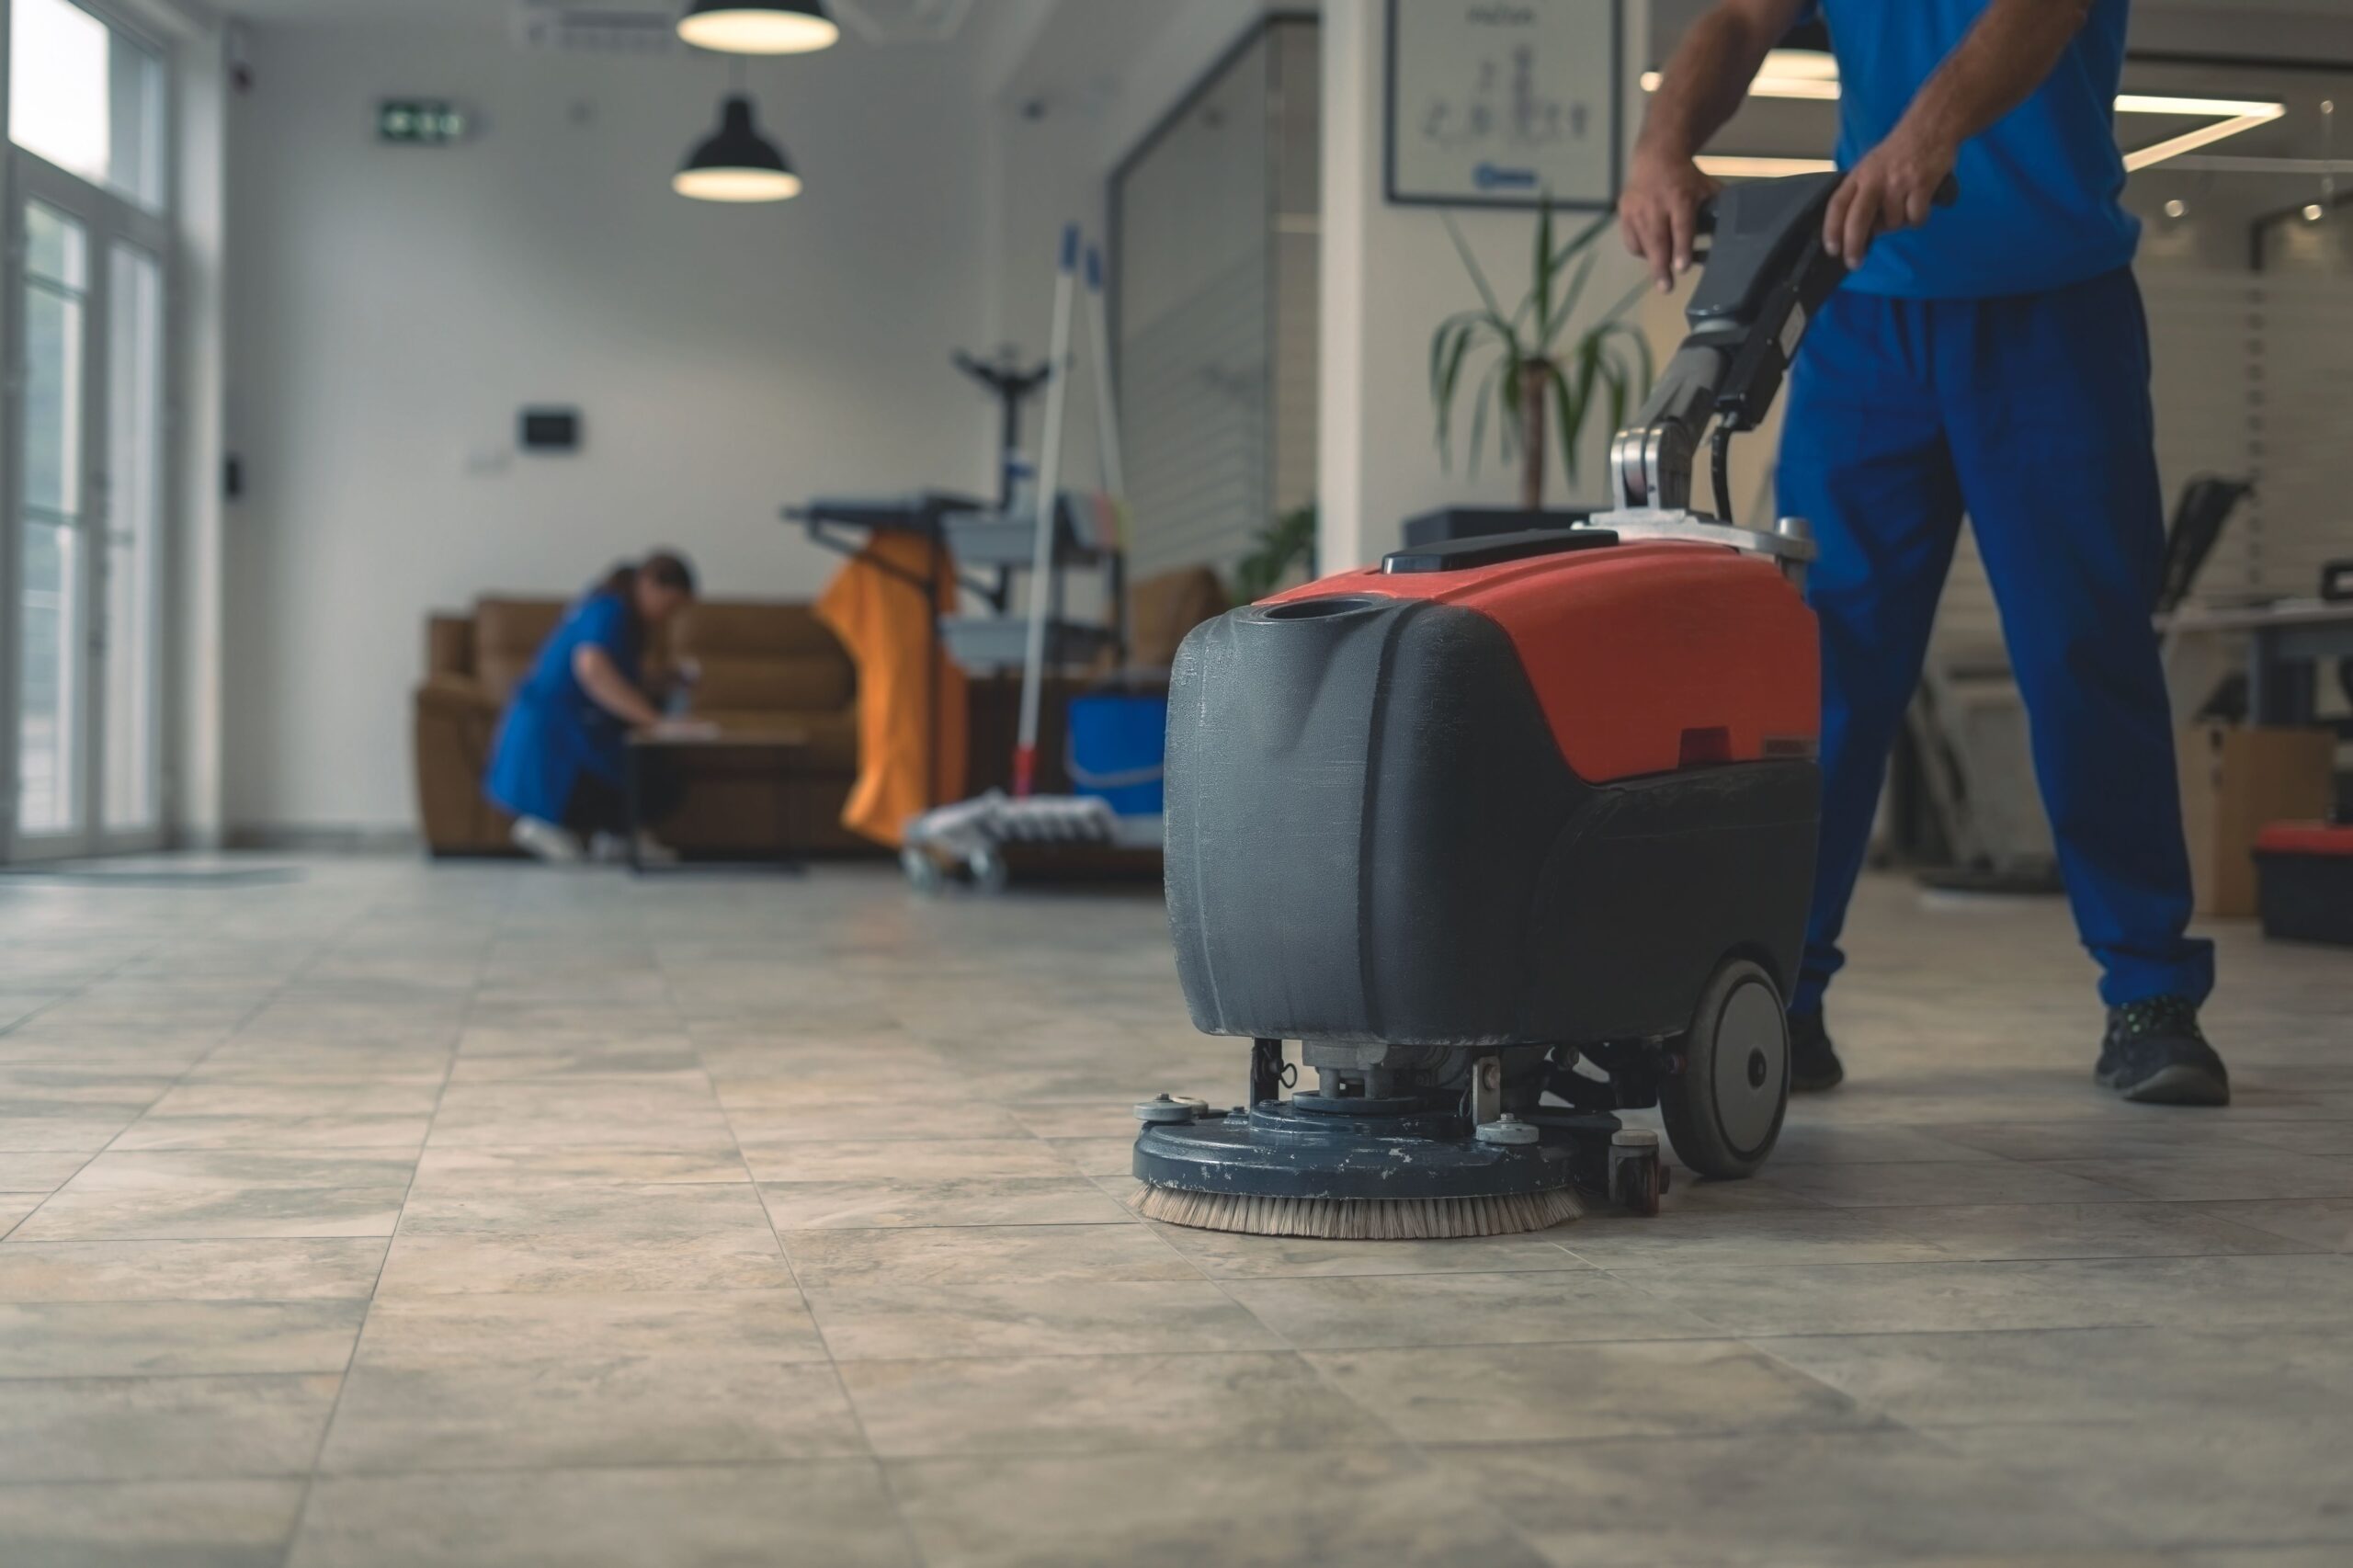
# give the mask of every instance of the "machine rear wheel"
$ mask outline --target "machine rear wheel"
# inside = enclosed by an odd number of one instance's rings
[[[1775,1142],[1785,1114],[1789,1087],[1789,1040],[1785,1005],[1769,973],[1752,960],[1733,958],[1720,966],[1702,993],[1681,1046],[1682,1068],[1661,1084],[1661,1116],[1677,1156],[1698,1175],[1720,1178],[1745,1177],[1759,1167]]]

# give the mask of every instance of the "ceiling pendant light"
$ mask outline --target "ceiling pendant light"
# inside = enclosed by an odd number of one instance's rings
[[[827,15],[823,0],[690,0],[677,24],[677,35],[688,44],[716,51],[756,54],[783,54],[811,52],[830,47],[839,39],[839,28]]]
[[[738,92],[723,98],[719,127],[714,133],[696,145],[672,182],[676,193],[699,199],[740,203],[784,200],[799,194],[803,185],[778,144],[762,136],[755,125],[753,99]]]

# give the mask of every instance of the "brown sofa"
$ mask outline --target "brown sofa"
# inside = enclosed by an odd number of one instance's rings
[[[757,754],[697,756],[688,771],[680,811],[662,827],[663,837],[684,851],[718,854],[773,852],[789,833],[795,846],[826,852],[872,847],[840,825],[839,813],[856,771],[855,669],[839,642],[804,604],[705,599],[681,612],[646,662],[656,672],[691,658],[700,666],[694,711],[730,729],[794,732],[808,741],[793,776],[779,786],[768,759]],[[485,597],[466,615],[434,615],[427,623],[426,676],[415,693],[413,722],[419,810],[426,845],[436,856],[506,852],[511,820],[484,801],[481,790],[498,716],[566,607],[561,600]]]
[[[773,852],[788,832],[795,847],[822,851],[880,851],[839,824],[839,815],[857,769],[856,675],[846,650],[804,604],[703,599],[681,612],[646,662],[655,674],[690,657],[699,665],[694,712],[731,729],[794,731],[809,740],[799,775],[779,788],[765,757],[696,756],[678,814],[663,825],[662,836],[683,851],[715,855]],[[557,599],[484,597],[469,614],[437,614],[427,620],[426,673],[414,700],[414,745],[420,813],[426,845],[436,855],[508,853],[511,820],[483,800],[482,790],[498,716],[566,607]],[[1215,574],[1194,567],[1136,584],[1131,597],[1133,663],[1165,668],[1190,627],[1228,608]],[[967,790],[1008,787],[1019,703],[1018,677],[997,675],[971,680]],[[1039,790],[1052,794],[1069,790],[1063,764],[1063,704],[1092,684],[1088,677],[1051,678],[1040,715]]]

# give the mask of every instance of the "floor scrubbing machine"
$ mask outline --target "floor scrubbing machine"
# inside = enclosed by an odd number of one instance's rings
[[[1836,175],[1745,183],[1721,193],[1702,218],[1711,238],[1686,340],[1611,455],[1617,506],[1581,525],[1415,547],[1208,621],[1186,640],[1173,671],[1166,773],[1166,888],[1180,979],[1197,1028],[1252,1040],[1246,1104],[1227,1110],[1167,1096],[1139,1106],[1135,1208],[1145,1216],[1205,1228],[1279,1235],[1406,1239],[1538,1230],[1579,1213],[1578,1194],[1654,1213],[1665,1177],[1655,1132],[1622,1125],[1618,1111],[1656,1106],[1681,1163],[1707,1177],[1742,1177],[1764,1162],[1781,1127],[1790,1078],[1785,1000],[1799,960],[1819,812],[1817,634],[1799,582],[1813,549],[1803,523],[1735,527],[1726,504],[1725,443],[1767,413],[1811,315],[1845,275],[1819,239]],[[1717,516],[1691,509],[1693,462],[1711,425]],[[1287,1040],[1315,1082],[1299,1085]]]

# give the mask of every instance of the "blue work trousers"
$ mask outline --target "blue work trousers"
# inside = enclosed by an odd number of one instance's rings
[[[2139,290],[2128,268],[2047,292],[1973,300],[1912,300],[1841,290],[1813,323],[1792,370],[1779,479],[1780,511],[1809,519],[1821,546],[1807,590],[1821,624],[1824,810],[1805,956],[1791,1010],[1815,1012],[1842,959],[1836,941],[1863,858],[1889,755],[1919,678],[1934,615],[1965,513],[1975,533],[2029,719],[2036,773],[2080,937],[2103,971],[2101,997],[2112,1006],[2168,994],[2200,1001],[2212,987],[2212,946],[2185,935],[2192,905],[2168,703],[2151,619],[2163,549],[2162,503],[2154,451],[2147,332]]]

